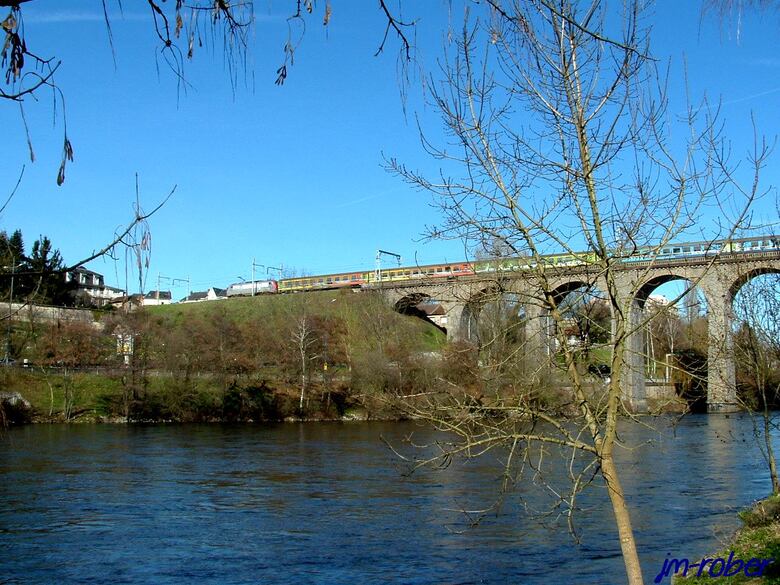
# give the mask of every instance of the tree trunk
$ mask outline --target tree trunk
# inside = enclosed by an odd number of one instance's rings
[[[601,458],[602,474],[604,478],[610,499],[618,531],[623,558],[629,585],[643,585],[643,579],[629,512],[612,454],[610,454]]]
[[[778,477],[778,472],[777,465],[774,453],[771,434],[770,413],[765,402],[763,415],[764,427],[764,438],[766,445],[767,453],[767,457],[769,465],[772,488],[772,493],[775,495],[780,493],[780,480]]]
[[[306,380],[306,376],[304,372],[302,375],[301,382],[301,390],[299,404],[299,410],[301,413],[303,412],[304,398]]]

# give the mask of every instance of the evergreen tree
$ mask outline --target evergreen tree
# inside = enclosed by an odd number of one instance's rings
[[[37,303],[65,306],[73,304],[72,292],[77,284],[66,282],[63,270],[65,265],[60,252],[54,248],[49,238],[44,235],[34,242],[29,257],[25,252],[24,241],[22,231],[18,229],[9,237],[6,231],[0,231],[0,299],[7,301],[12,293],[14,300],[27,300]],[[10,290],[13,276],[13,294]]]
[[[8,241],[8,248],[13,259],[15,259],[15,263],[18,264],[26,260],[23,238],[21,230],[16,229]]]
[[[42,235],[33,245],[31,254],[27,261],[28,276],[24,278],[25,284],[28,288],[27,293],[35,302],[62,305],[72,304],[72,298],[70,294],[73,285],[65,282],[65,276],[63,271],[64,263],[60,252],[54,248],[48,237]]]
[[[16,229],[9,239],[7,232],[3,230],[0,233],[0,296],[6,301],[10,293],[11,285],[11,277],[27,271],[27,260],[24,250],[23,236],[20,229]],[[15,296],[20,295],[20,289],[17,288],[24,278],[20,275],[14,279]]]

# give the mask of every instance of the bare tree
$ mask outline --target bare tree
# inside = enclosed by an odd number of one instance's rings
[[[298,354],[300,367],[300,388],[299,411],[303,413],[304,402],[308,379],[309,363],[318,357],[314,352],[315,347],[318,343],[318,338],[315,333],[312,320],[308,317],[305,312],[296,318],[291,332],[290,339]]]
[[[770,473],[773,494],[780,494],[780,481],[776,457],[771,434],[773,430],[779,428],[776,409],[780,400],[780,275],[774,274],[759,277],[744,285],[737,296],[735,304],[735,315],[740,328],[735,338],[735,352],[742,384],[741,403],[752,416],[755,436]]]
[[[746,11],[767,12],[780,10],[780,3],[776,0],[705,0],[702,4],[702,15],[714,14],[720,21],[722,25],[733,26],[738,43],[742,35],[743,23],[743,16]]]
[[[255,0],[146,0],[140,3],[148,12],[151,29],[158,42],[157,67],[162,64],[170,70],[180,91],[186,91],[189,85],[185,71],[186,62],[191,61],[204,45],[215,48],[222,53],[231,86],[234,91],[242,80],[246,83],[253,77],[249,73],[249,52],[255,20]],[[65,105],[65,92],[57,82],[56,75],[65,64],[55,56],[41,56],[27,43],[24,13],[33,0],[0,0],[0,8],[7,7],[10,11],[0,23],[0,35],[5,35],[0,53],[4,80],[0,82],[0,102],[6,101],[18,108],[27,133],[27,143],[31,162],[36,159],[24,109],[25,100],[36,99],[44,91],[51,90],[53,113],[60,117],[63,131],[62,156],[57,176],[57,185],[63,185],[67,163],[74,161],[74,148],[68,136]],[[322,26],[327,27],[334,16],[330,0],[318,5],[314,0],[290,0],[284,8],[288,10],[287,33],[282,43],[282,61],[272,78],[277,85],[283,85],[305,35],[308,21],[320,16]],[[379,0],[378,9],[387,23],[375,55],[382,53],[391,34],[399,43],[399,58],[403,64],[411,62],[414,48],[409,39],[416,22],[402,19],[384,0]],[[101,0],[101,4],[109,48],[116,63],[116,49],[114,45],[112,9],[124,10],[121,0]]]
[[[634,354],[642,352],[631,343],[648,323],[640,312],[643,278],[629,281],[620,270],[622,260],[641,252],[650,271],[662,247],[695,227],[705,205],[720,206],[727,221],[719,235],[728,237],[744,219],[745,210],[758,193],[758,175],[768,153],[760,140],[749,158],[756,180],[746,189],[735,183],[716,120],[708,109],[689,107],[683,121],[687,142],[683,145],[669,137],[675,118],[667,113],[663,79],[659,79],[643,18],[644,2],[512,0],[491,0],[479,19],[466,10],[462,32],[450,42],[439,80],[433,77],[427,88],[448,139],[436,140],[423,128],[422,145],[442,166],[439,178],[431,178],[391,159],[387,166],[411,184],[432,193],[444,216],[443,224],[430,231],[430,237],[460,239],[476,249],[496,239],[522,259],[526,307],[538,329],[527,338],[526,352],[548,349],[546,321],[554,321],[568,398],[564,404],[552,405],[540,383],[545,366],[539,358],[537,375],[514,380],[510,392],[477,399],[453,383],[422,398],[401,397],[404,409],[456,437],[440,445],[440,453],[419,463],[447,463],[455,456],[471,457],[502,449],[507,486],[526,473],[544,477],[545,446],[566,452],[571,483],[567,493],[557,492],[556,506],[571,519],[580,490],[595,482],[603,485],[611,502],[629,584],[642,584],[639,555],[615,456],[619,418],[630,413],[622,391],[639,374]],[[554,251],[579,266],[588,287],[598,285],[613,316],[609,343],[611,376],[606,383],[595,383],[582,368],[577,349],[566,343],[566,312],[557,268],[546,257]],[[511,286],[499,272],[495,286]],[[726,208],[723,195],[734,195]]]

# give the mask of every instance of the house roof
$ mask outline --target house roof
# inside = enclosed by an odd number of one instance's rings
[[[121,305],[128,302],[133,303],[140,303],[143,297],[139,294],[133,294],[129,296],[123,295],[123,296],[108,300],[108,304],[114,304]]]
[[[163,300],[172,300],[172,294],[170,291],[150,291],[143,297],[150,300],[156,299]],[[160,293],[158,297],[158,292]]]
[[[434,304],[426,302],[418,304],[416,308],[422,311],[428,316],[437,316],[444,315],[447,313],[444,309],[441,304],[437,303]]]
[[[98,276],[102,278],[103,276],[102,274],[88,269],[83,267],[84,266],[79,266],[69,271],[71,273],[76,273],[83,274],[94,275]]]
[[[219,297],[222,297],[227,296],[227,289],[218,288],[213,286],[211,290],[213,290],[215,295]]]
[[[193,292],[182,300],[185,302],[188,301],[195,301],[202,300],[207,298],[208,292],[206,291],[196,291],[198,292]]]

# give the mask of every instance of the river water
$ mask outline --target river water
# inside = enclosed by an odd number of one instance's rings
[[[118,583],[407,584],[606,584],[626,582],[606,495],[598,486],[586,491],[575,519],[581,541],[578,545],[566,531],[566,522],[530,515],[521,501],[540,510],[552,501],[542,482],[524,484],[506,498],[498,514],[488,514],[473,528],[463,511],[487,506],[495,501],[500,472],[496,454],[450,466],[445,471],[423,470],[407,476],[401,463],[380,438],[399,445],[411,432],[417,444],[436,439],[433,433],[412,423],[309,423],[301,424],[225,426],[221,425],[37,425],[10,429],[0,441],[0,583]],[[735,510],[770,491],[769,481],[747,417],[701,416],[687,417],[674,428],[659,418],[656,432],[637,426],[623,428],[620,438],[638,447],[622,454],[623,484],[629,496],[647,583],[651,583],[667,555],[691,557],[715,550],[737,525]]]

